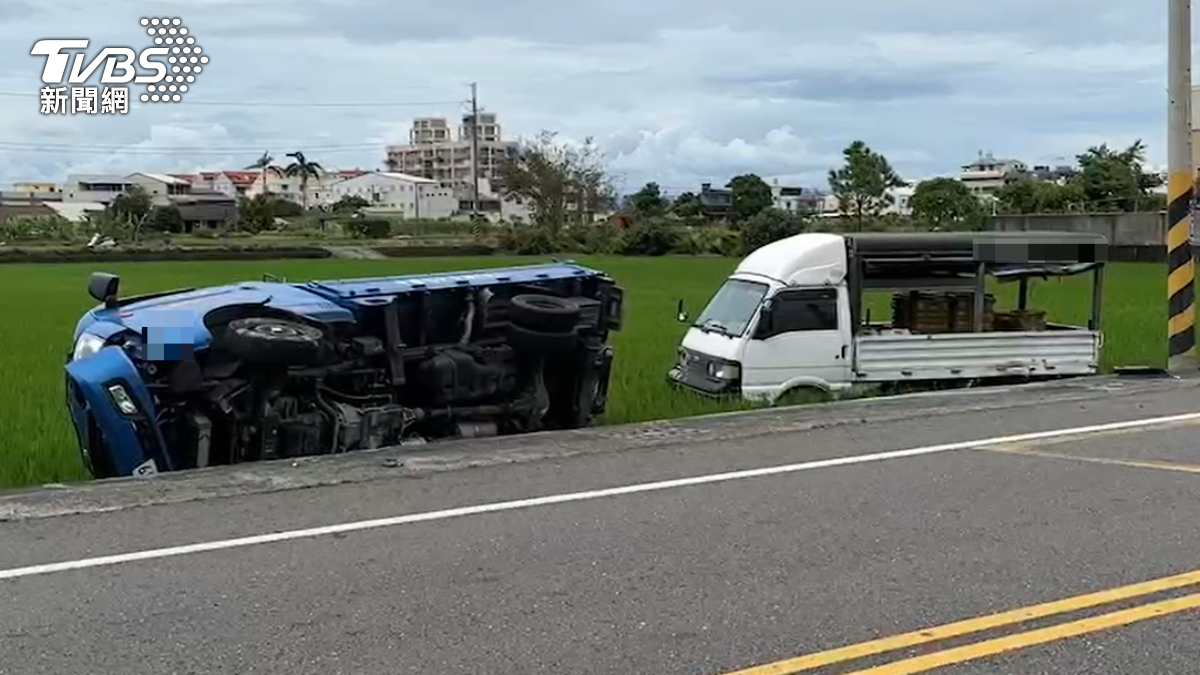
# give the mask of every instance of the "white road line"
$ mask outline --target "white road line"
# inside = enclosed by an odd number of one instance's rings
[[[1124,429],[1142,428],[1200,419],[1200,412],[1020,434],[830,459],[691,477],[470,506],[390,517],[177,546],[0,570],[0,580],[31,576],[237,548],[460,517],[679,488],[895,459],[1060,437],[1101,433]]]

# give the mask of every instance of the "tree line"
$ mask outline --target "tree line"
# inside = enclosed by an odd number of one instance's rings
[[[1155,190],[1163,184],[1161,176],[1144,170],[1145,147],[1140,139],[1124,149],[1112,149],[1106,144],[1090,147],[1076,157],[1077,167],[1067,175],[1048,178],[1028,172],[1005,175],[1002,186],[985,192],[975,191],[957,178],[941,177],[910,184],[900,177],[886,156],[858,139],[843,149],[843,165],[828,171],[829,192],[838,202],[838,215],[859,231],[895,211],[895,188],[913,187],[910,204],[912,220],[923,226],[941,229],[972,229],[981,227],[987,215],[1080,212],[1115,212],[1155,211],[1164,208],[1164,197]],[[656,182],[649,182],[618,205],[613,183],[604,167],[603,156],[589,138],[580,148],[556,143],[554,134],[546,131],[515,156],[502,163],[499,180],[507,197],[529,204],[535,224],[555,228],[575,222],[590,222],[588,217],[609,207],[635,218],[670,218],[689,223],[714,220],[711,210],[695,192],[685,192],[669,200]],[[774,207],[770,185],[753,173],[732,177],[724,186],[731,192],[731,202],[715,220],[734,226]]]
[[[666,230],[717,225],[730,229],[743,246],[813,228],[813,210],[778,211],[770,185],[754,173],[738,175],[725,182],[729,201],[716,211],[696,191],[670,198],[652,181],[619,203],[615,180],[598,145],[589,137],[579,144],[561,142],[555,132],[543,131],[500,162],[494,183],[504,198],[526,205],[534,228],[512,237],[547,242],[561,236],[563,228],[592,223],[600,216],[616,212],[615,225],[626,231],[622,240],[642,243],[633,247],[656,250],[672,246]],[[981,195],[956,178],[935,178],[915,184],[910,201],[911,217],[896,215],[894,189],[907,186],[885,155],[858,139],[844,148],[842,165],[828,171],[829,193],[837,200],[839,219],[822,222],[822,229],[979,229],[988,215],[1109,211],[1144,211],[1164,209],[1164,197],[1154,191],[1163,179],[1142,169],[1146,148],[1140,140],[1119,151],[1104,145],[1091,147],[1076,157],[1078,167],[1071,175],[1052,180],[1029,174],[1012,174],[993,193]],[[137,237],[144,232],[181,232],[184,224],[176,207],[152,205],[149,196],[136,189],[117,197],[107,210],[94,218],[95,229]],[[277,220],[310,215],[306,204],[294,204],[270,193],[238,199],[238,218],[228,229],[252,233],[273,229]],[[298,150],[287,154],[292,163],[276,168],[268,151],[246,168],[261,172],[264,181],[270,173],[297,178],[303,187],[324,170]],[[356,198],[334,206],[332,216],[352,219],[365,203]],[[387,229],[368,218],[354,222],[366,237]]]

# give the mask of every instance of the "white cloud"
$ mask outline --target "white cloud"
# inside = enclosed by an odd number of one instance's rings
[[[126,117],[42,117],[36,108],[41,59],[27,55],[34,38],[84,36],[99,44],[140,46],[146,37],[138,24],[145,3],[115,0],[100,5],[80,0],[5,0],[0,5],[0,91],[21,95],[0,95],[0,184],[23,178],[60,177],[71,171],[183,170],[246,166],[266,149],[278,156],[299,148],[327,166],[379,166],[384,142],[406,139],[409,119],[419,115],[459,116],[471,81],[478,81],[484,108],[497,112],[508,133],[526,135],[553,128],[565,138],[596,137],[630,188],[649,179],[682,190],[747,171],[819,185],[847,142],[860,138],[887,154],[904,173],[920,177],[953,170],[981,149],[1040,162],[1071,156],[1093,142],[1126,143],[1142,137],[1154,162],[1164,160],[1165,11],[1122,0],[1010,0],[1004,3],[964,3],[947,0],[846,0],[836,3],[752,0],[735,5],[715,0],[611,0],[606,3],[563,4],[542,0],[511,0],[507,3],[361,0],[175,0],[157,5],[156,11],[177,13],[213,60],[181,104],[135,106]]]

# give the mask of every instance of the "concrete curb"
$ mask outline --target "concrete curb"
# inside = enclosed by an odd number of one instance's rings
[[[0,521],[115,511],[129,508],[423,475],[428,473],[664,447],[672,445],[724,441],[861,424],[880,424],[919,417],[927,418],[1137,396],[1142,393],[1200,389],[1200,377],[1143,380],[1107,376],[1044,383],[923,393],[717,414],[671,420],[481,439],[459,440],[337,455],[266,462],[159,475],[151,479],[122,478],[69,485],[49,485],[0,495]]]

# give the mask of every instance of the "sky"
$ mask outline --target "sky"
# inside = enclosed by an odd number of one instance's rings
[[[498,114],[506,136],[523,139],[549,129],[567,143],[592,137],[604,152],[609,170],[627,193],[652,180],[674,194],[749,172],[790,185],[822,187],[845,146],[857,138],[885,155],[906,179],[953,173],[985,151],[1035,164],[1069,163],[1091,144],[1122,146],[1143,138],[1152,164],[1166,161],[1166,3],[1123,0],[1006,0],[1000,3],[951,0],[609,0],[590,4],[537,0],[162,0],[152,3],[123,0],[0,0],[0,185],[28,179],[63,179],[69,173],[183,172],[244,168],[266,151],[279,158],[297,149],[326,168],[381,169],[385,144],[405,141],[414,116],[460,116],[476,81],[480,108]],[[91,55],[104,46],[152,47],[141,18],[177,18],[209,59],[179,103],[137,102],[145,85],[134,85],[127,115],[41,115],[38,97],[44,58],[28,53],[38,38],[87,38]]]

